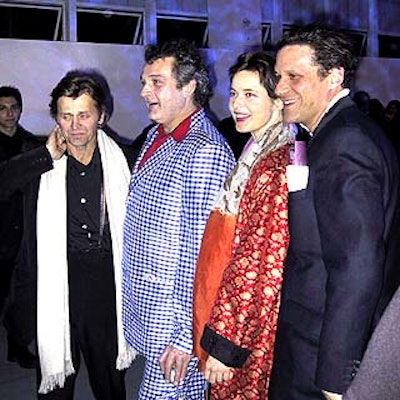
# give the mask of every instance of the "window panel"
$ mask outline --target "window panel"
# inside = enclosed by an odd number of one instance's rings
[[[380,35],[379,36],[379,57],[390,58],[400,58],[400,36]]]
[[[77,16],[77,41],[82,42],[107,43],[124,44],[142,44],[142,33],[143,27],[141,14],[133,14],[108,11],[84,10],[78,9]]]
[[[22,5],[14,6],[6,4],[0,4],[0,38],[6,38],[44,40],[61,40],[61,26],[60,22],[61,14],[61,7],[46,7]]]
[[[157,17],[157,40],[160,42],[168,39],[185,38],[194,42],[199,47],[208,47],[208,38],[207,21],[184,19],[161,17]]]

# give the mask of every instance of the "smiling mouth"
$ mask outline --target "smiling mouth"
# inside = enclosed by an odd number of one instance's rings
[[[245,114],[235,114],[235,118],[236,122],[242,122],[249,118],[249,115]]]
[[[286,106],[284,107],[289,106],[295,103],[295,100],[283,100],[283,105]]]

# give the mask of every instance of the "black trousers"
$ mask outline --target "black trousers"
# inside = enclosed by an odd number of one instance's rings
[[[25,265],[18,262],[18,258],[10,260],[0,260],[0,315],[3,310],[3,324],[7,332],[7,338],[8,346],[17,347],[24,347],[32,343],[35,337],[35,316],[36,306],[34,301],[36,292],[35,286],[31,284],[35,278],[26,270]]]
[[[14,268],[15,263],[15,259],[0,259],[0,315],[2,314],[10,289],[11,280]]]
[[[24,257],[22,251],[17,258],[8,261],[9,265],[7,275],[4,269],[0,275],[1,281],[2,293],[7,293],[8,296],[5,302],[3,318],[3,323],[7,333],[8,341],[16,346],[27,346],[34,341],[36,334],[36,285],[31,283],[36,281],[36,271],[32,271]],[[4,267],[4,259],[0,263],[0,268]]]
[[[80,364],[80,355],[84,358],[87,368],[90,385],[96,400],[126,400],[126,393],[124,380],[126,371],[116,371],[117,345],[117,326],[115,296],[115,289],[112,254],[97,249],[93,251],[69,254],[68,260],[70,320],[71,330],[71,342],[72,360],[76,373],[67,378],[64,388],[58,388],[45,395],[38,395],[38,399],[49,400],[72,400],[76,379]],[[38,386],[40,382],[40,371],[38,371]]]

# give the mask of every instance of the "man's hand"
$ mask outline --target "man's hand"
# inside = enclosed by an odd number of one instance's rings
[[[59,126],[57,124],[50,133],[46,143],[46,146],[53,160],[57,160],[61,158],[64,153],[65,153],[67,146],[66,140]]]
[[[340,394],[335,393],[322,390],[322,393],[327,400],[342,400],[342,395]]]
[[[162,354],[160,358],[160,366],[165,378],[167,382],[177,385],[184,380],[187,371],[187,367],[190,360],[193,356],[190,354],[185,353],[171,346],[167,346]]]
[[[224,364],[218,360],[211,356],[210,355],[207,359],[204,372],[205,379],[212,384],[217,383],[222,383],[233,378],[233,374],[232,368],[228,367]]]

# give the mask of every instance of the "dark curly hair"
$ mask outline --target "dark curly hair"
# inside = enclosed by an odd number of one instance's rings
[[[236,63],[229,68],[229,74],[230,82],[232,82],[233,77],[239,72],[244,70],[258,72],[260,79],[260,83],[266,88],[269,97],[276,99],[277,97],[274,91],[278,80],[274,70],[274,58],[264,51],[255,51],[253,52],[247,52],[242,54],[237,58]]]
[[[202,107],[206,105],[212,95],[212,88],[210,80],[208,68],[202,58],[199,50],[194,43],[183,39],[174,39],[155,45],[147,45],[145,51],[145,63],[151,64],[160,58],[173,57],[174,61],[172,72],[177,82],[178,89],[180,89],[194,79],[197,83],[194,95],[193,101],[196,106]]]
[[[314,50],[314,57],[315,65],[320,65],[319,73],[321,77],[326,77],[332,68],[343,67],[344,71],[344,76],[343,87],[349,87],[353,78],[358,65],[358,59],[355,55],[355,44],[351,38],[345,33],[331,27],[326,26],[317,23],[304,26],[292,31],[287,31],[277,43],[277,51],[286,46],[293,45],[307,45]]]

